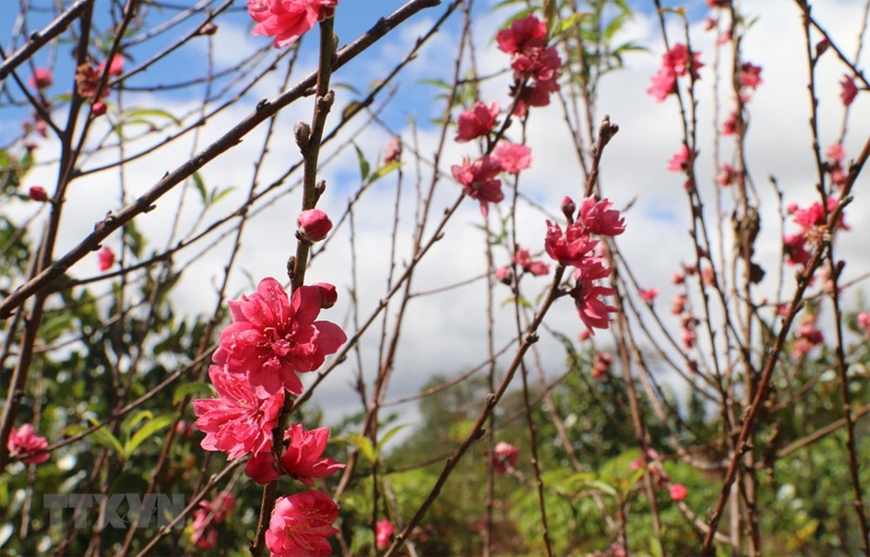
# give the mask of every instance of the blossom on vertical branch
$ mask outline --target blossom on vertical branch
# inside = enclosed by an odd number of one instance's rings
[[[497,102],[493,102],[488,108],[483,102],[477,101],[472,108],[461,113],[457,120],[457,134],[454,140],[460,143],[467,142],[490,133],[498,123],[499,106]]]
[[[226,365],[229,372],[246,375],[258,398],[267,398],[284,389],[293,394],[300,394],[304,388],[296,372],[310,372],[322,365],[327,355],[335,353],[348,338],[339,326],[329,321],[315,321],[319,314],[322,302],[321,289],[316,286],[300,286],[290,300],[280,283],[273,278],[266,278],[259,283],[257,292],[229,302],[233,323],[222,331],[219,347],[212,358],[217,365]]]
[[[472,163],[469,158],[465,156],[461,165],[453,165],[451,169],[454,177],[464,188],[467,195],[472,198],[479,201],[481,213],[485,218],[488,214],[488,203],[498,203],[504,199],[504,195],[501,189],[501,181],[496,178],[502,169],[498,161],[490,156],[483,156]]]
[[[612,204],[607,198],[599,201],[589,196],[581,202],[577,220],[573,220],[576,206],[570,198],[563,200],[562,205],[569,223],[564,233],[558,224],[547,221],[547,231],[545,239],[545,248],[549,256],[563,265],[575,267],[574,276],[575,285],[567,292],[575,301],[575,305],[581,320],[593,335],[595,328],[606,329],[610,322],[610,313],[617,312],[616,308],[603,302],[601,297],[615,294],[615,289],[601,285],[597,282],[610,276],[611,270],[604,265],[602,256],[596,254],[597,240],[592,239],[591,234],[611,237],[623,233],[625,229],[624,220],[618,211],[611,209]]]
[[[285,497],[279,497],[276,502],[269,528],[265,534],[266,545],[271,552],[272,557],[325,557],[331,554],[332,550],[327,538],[341,531],[331,525],[338,517],[339,509],[335,502],[325,494],[315,491],[308,491]]]
[[[658,102],[663,102],[668,96],[677,92],[677,77],[687,76],[691,67],[691,75],[694,81],[700,79],[699,69],[704,66],[700,59],[700,53],[690,51],[683,43],[677,43],[662,56],[662,64],[652,80],[653,82],[647,93],[654,97]]]
[[[844,74],[843,80],[839,82],[841,89],[840,96],[844,106],[850,106],[856,97],[858,90],[854,82],[854,78],[846,74]]]
[[[273,44],[275,48],[280,48],[290,45],[311,29],[316,23],[334,15],[334,11],[338,0],[248,0],[247,9],[249,14],[257,23],[252,33],[259,36],[274,36]]]
[[[528,106],[540,107],[549,105],[551,95],[560,89],[559,80],[562,62],[556,48],[547,46],[547,32],[546,23],[532,14],[525,18],[514,20],[510,28],[501,30],[496,38],[500,50],[511,56],[511,66],[514,71],[514,82],[511,93],[517,99],[514,115],[525,116]]]
[[[207,435],[201,442],[202,449],[212,451],[228,452],[228,460],[234,460],[248,454],[257,454],[272,449],[272,429],[278,425],[278,415],[283,405],[285,396],[283,390],[279,390],[274,394],[264,398],[259,398],[249,384],[244,374],[230,372],[226,366],[212,365],[209,370],[209,376],[219,395],[218,399],[200,399],[193,402],[194,411],[198,418],[195,423],[196,427]]]
[[[377,522],[375,527],[376,535],[376,548],[383,549],[389,545],[396,528],[389,519],[382,519]]]
[[[518,458],[519,450],[514,446],[505,442],[500,442],[495,445],[492,458],[492,463],[495,470],[501,473],[507,473],[510,469],[515,469]]]
[[[113,251],[108,247],[104,247],[98,254],[98,266],[100,270],[104,272],[110,269],[114,265],[115,261],[115,255]]]

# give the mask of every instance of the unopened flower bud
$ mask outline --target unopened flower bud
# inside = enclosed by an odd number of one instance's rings
[[[315,284],[319,291],[321,299],[321,309],[328,309],[334,306],[337,301],[338,295],[336,287],[331,284],[322,282]]]
[[[325,212],[316,209],[304,211],[298,216],[298,229],[297,234],[299,238],[311,242],[315,242],[323,240],[331,229],[333,225]]]
[[[214,35],[218,29],[218,26],[211,22],[208,22],[201,27],[199,31],[199,35]]]
[[[101,116],[105,114],[107,110],[107,106],[102,101],[98,101],[93,103],[92,108],[92,113],[96,116]]]
[[[302,149],[306,149],[308,145],[310,138],[311,130],[310,125],[303,121],[299,121],[294,127],[294,135],[298,146]]]
[[[44,188],[40,186],[30,186],[28,194],[30,199],[35,201],[44,202],[48,200],[48,196]]]
[[[561,209],[563,213],[566,217],[569,223],[574,223],[574,215],[576,212],[577,207],[573,200],[567,196],[562,200]]]
[[[514,279],[514,273],[510,267],[502,267],[495,270],[495,275],[496,279],[506,285],[511,285]]]

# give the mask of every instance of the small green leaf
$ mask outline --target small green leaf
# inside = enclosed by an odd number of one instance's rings
[[[119,440],[104,426],[103,426],[93,432],[92,435],[93,440],[98,444],[113,450],[120,458],[125,458],[124,450]],[[91,418],[89,420],[94,426],[98,423],[95,419]]]
[[[144,117],[153,116],[160,117],[168,119],[178,125],[181,125],[181,121],[173,115],[165,110],[153,108],[148,109],[144,108],[139,108],[126,111],[124,120],[127,121],[132,118],[138,118],[148,120]]]
[[[209,205],[208,201],[208,197],[205,185],[203,180],[199,172],[193,172],[192,179],[196,188],[200,195],[202,201],[204,205]]]
[[[407,424],[403,424],[395,427],[386,432],[381,439],[377,444],[376,449],[379,454],[383,448],[390,439],[407,426]]]
[[[126,443],[124,449],[124,454],[126,458],[130,457],[140,445],[155,433],[169,426],[174,420],[173,415],[163,415],[148,422],[135,433]]]
[[[360,166],[361,180],[364,184],[369,175],[370,170],[370,166],[363,153],[361,149],[355,144],[354,145],[357,154]]]
[[[182,399],[189,395],[196,394],[201,394],[210,396],[214,396],[214,391],[208,383],[202,382],[188,382],[178,386],[174,392],[172,401],[174,405],[178,404]]]
[[[345,440],[359,450],[366,458],[369,462],[374,463],[376,459],[376,454],[374,449],[372,446],[370,439],[358,434],[352,433],[345,436]]]
[[[129,437],[132,431],[136,429],[140,422],[153,419],[153,413],[148,410],[142,410],[130,415],[130,416],[125,419],[121,426],[121,430]]]
[[[394,161],[375,170],[371,175],[368,180],[368,184],[372,184],[379,179],[385,176],[394,170],[401,168],[402,164],[398,161]]]

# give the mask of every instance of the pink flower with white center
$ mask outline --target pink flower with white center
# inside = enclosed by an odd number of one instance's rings
[[[488,214],[488,202],[498,203],[504,199],[504,195],[501,189],[501,181],[496,178],[501,170],[501,166],[496,160],[488,156],[483,156],[472,163],[467,157],[463,158],[463,165],[453,165],[451,169],[454,177],[464,188],[467,195],[472,198],[479,201],[481,213],[485,218]]]
[[[32,88],[42,90],[50,87],[53,83],[53,72],[49,69],[36,67],[33,74],[28,80],[28,85]]]
[[[113,266],[115,262],[115,255],[113,251],[108,247],[104,247],[98,254],[98,266],[101,271],[105,272]]]
[[[586,227],[583,223],[577,222],[568,225],[564,233],[558,224],[547,221],[547,232],[545,240],[545,248],[548,254],[552,259],[565,265],[578,266],[584,265],[599,242],[592,240]]]
[[[756,89],[762,82],[760,75],[762,68],[758,66],[756,66],[749,62],[745,62],[740,66],[739,75],[740,84],[744,87],[752,89]]]
[[[395,531],[395,528],[389,519],[381,519],[376,524],[376,546],[380,549],[387,547],[390,543],[390,541]]]
[[[837,142],[828,147],[825,152],[825,156],[832,161],[839,162],[845,159],[846,155],[845,151],[842,146],[841,143]]]
[[[275,36],[273,43],[275,48],[281,48],[291,44],[308,31],[317,23],[333,15],[337,0],[248,0],[247,5],[248,13],[258,23],[251,34],[259,36]]]
[[[283,405],[285,396],[283,391],[279,390],[272,396],[259,398],[249,384],[244,374],[232,373],[224,366],[214,366],[209,367],[209,375],[219,395],[218,399],[200,399],[193,402],[194,412],[198,418],[194,425],[206,435],[201,444],[203,449],[211,451],[223,451],[228,453],[228,460],[234,460],[247,454],[269,451],[272,445],[272,431],[277,425],[278,415]]]
[[[26,423],[21,426],[18,430],[12,427],[7,443],[7,448],[11,458],[17,458],[21,455],[43,450],[48,447],[48,442],[46,438],[36,434],[32,424]],[[39,464],[46,461],[51,457],[47,451],[42,453],[20,459],[25,463],[30,464]]]
[[[457,120],[457,124],[458,132],[455,138],[456,142],[466,142],[485,135],[491,132],[497,124],[497,119],[499,112],[499,106],[497,102],[493,102],[488,108],[482,101],[477,101],[472,108],[461,113]]]
[[[669,161],[668,171],[681,172],[685,171],[688,165],[689,153],[688,147],[683,143],[678,150]]]
[[[518,458],[518,449],[514,446],[505,442],[500,442],[495,445],[492,459],[492,463],[495,470],[501,473],[507,473],[511,469],[515,469]]]
[[[305,431],[301,425],[291,424],[286,436],[289,440],[289,445],[286,449],[281,459],[281,467],[292,477],[309,486],[314,486],[312,478],[324,478],[342,469],[346,466],[330,458],[321,456],[327,445],[329,436],[329,428],[321,428]]]
[[[619,211],[610,209],[614,204],[607,199],[603,199],[597,202],[593,197],[587,197],[582,202],[580,208],[580,219],[590,232],[604,236],[615,236],[623,233],[625,229],[624,219],[620,215]]]
[[[278,498],[270,520],[270,525],[265,534],[265,540],[272,557],[325,557],[331,555],[332,550],[327,538],[341,532],[331,525],[338,517],[339,509],[335,502],[325,494],[317,491],[308,491],[285,497]]]
[[[857,94],[858,90],[852,77],[844,73],[844,79],[839,82],[841,89],[840,97],[845,107],[852,104]]]
[[[303,286],[296,288],[291,301],[279,282],[273,278],[265,278],[260,282],[256,293],[229,301],[233,322],[221,332],[220,346],[213,356],[213,361],[219,365],[226,365],[229,372],[247,375],[248,380],[258,397],[267,398],[284,388],[293,394],[300,394],[304,388],[296,373],[313,371],[323,364],[326,355],[335,353],[348,338],[339,326],[329,321],[315,321],[321,309],[321,293],[317,286]]]
[[[865,330],[865,334],[870,334],[870,312],[862,312],[857,315],[857,322],[860,327]]]
[[[42,202],[48,201],[48,194],[42,186],[30,186],[28,193],[28,197],[32,200]]]
[[[310,242],[317,242],[325,239],[327,235],[332,228],[332,223],[324,211],[318,209],[304,210],[297,218],[298,229],[297,232],[298,237]]]
[[[494,149],[492,156],[499,163],[503,170],[510,173],[517,174],[521,171],[529,168],[532,160],[531,153],[531,149],[525,145],[519,144],[512,144],[510,141],[504,140]]]
[[[674,501],[678,502],[682,501],[687,497],[688,491],[686,487],[682,484],[676,483],[678,484],[671,484],[668,488],[670,497]]]
[[[648,303],[652,303],[658,295],[660,291],[658,288],[651,288],[647,289],[639,289],[639,295],[641,296],[642,300]]]
[[[618,309],[603,302],[600,297],[613,295],[617,291],[613,288],[600,286],[595,281],[610,276],[610,270],[603,265],[600,258],[591,258],[582,267],[578,267],[575,272],[575,286],[570,293],[575,301],[575,305],[581,320],[594,336],[594,328],[607,329],[610,323],[609,313],[615,313]]]

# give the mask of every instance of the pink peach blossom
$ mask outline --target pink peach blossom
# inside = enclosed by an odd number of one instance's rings
[[[512,269],[509,267],[501,267],[495,270],[495,278],[504,284],[509,285],[513,282],[514,276]]]
[[[510,141],[504,140],[494,149],[492,157],[498,162],[504,171],[515,174],[530,167],[532,159],[531,154],[531,149],[525,145],[521,144],[512,144]]]
[[[852,77],[844,73],[844,79],[840,81],[841,91],[840,96],[844,106],[848,106],[852,104],[857,94],[858,90]]]
[[[269,451],[272,445],[272,431],[277,425],[278,416],[284,402],[284,392],[280,389],[272,396],[259,398],[249,384],[247,378],[242,373],[231,373],[226,366],[213,365],[209,369],[209,376],[219,395],[217,399],[200,399],[193,402],[194,412],[198,418],[195,423],[196,427],[206,435],[201,444],[203,449],[211,451],[223,451],[228,453],[228,460],[234,460],[247,454]]]
[[[544,47],[547,33],[546,23],[532,14],[524,18],[513,20],[510,28],[499,31],[496,38],[500,50],[511,55],[532,49]]]
[[[395,531],[395,528],[389,519],[381,519],[376,524],[376,546],[380,549],[387,547],[390,543],[390,541]]]
[[[248,13],[257,23],[252,33],[258,36],[275,36],[273,43],[275,48],[281,48],[291,44],[308,31],[319,21],[331,17],[338,0],[248,0],[247,5]]]
[[[688,147],[683,143],[678,150],[669,161],[668,168],[669,171],[680,172],[685,171],[688,164],[689,154]]]
[[[268,530],[265,534],[265,540],[272,557],[325,557],[332,554],[332,550],[327,538],[341,532],[331,525],[338,517],[339,509],[335,502],[325,494],[317,491],[308,491],[277,499]]]
[[[758,66],[756,66],[749,62],[741,64],[739,71],[739,79],[742,86],[752,89],[756,89],[762,82],[760,75],[762,68]]]
[[[568,225],[564,233],[558,224],[547,221],[547,231],[545,239],[545,248],[549,256],[554,260],[565,265],[580,266],[585,263],[598,243],[596,240],[592,240],[586,227],[583,223],[577,222]]]
[[[389,141],[386,148],[384,156],[384,164],[388,164],[400,161],[402,150],[402,144],[400,136],[393,136]]]
[[[658,288],[653,287],[648,289],[639,289],[639,294],[644,302],[650,303],[654,301],[658,295],[660,291]]]
[[[610,270],[603,265],[600,258],[592,258],[583,265],[575,270],[575,286],[569,294],[574,298],[579,317],[594,336],[594,328],[607,329],[610,323],[610,313],[616,312],[617,308],[606,304],[599,297],[614,295],[617,291],[613,288],[600,286],[595,281],[605,278],[610,275]]]
[[[11,457],[16,458],[22,455],[42,450],[48,447],[48,442],[46,438],[36,434],[32,424],[26,423],[16,430],[15,428],[11,428],[7,444],[7,448]],[[49,452],[44,452],[20,459],[25,463],[30,464],[39,464],[47,461],[50,457]]]
[[[586,198],[581,202],[580,209],[580,219],[585,225],[590,232],[604,236],[614,236],[622,234],[625,230],[624,220],[618,210],[612,210],[613,203],[606,199],[597,201],[591,196]]]
[[[456,142],[466,142],[490,133],[497,124],[497,119],[499,112],[499,106],[497,102],[493,102],[488,108],[482,101],[477,101],[472,108],[461,113],[457,120],[457,126],[458,132],[455,138]]]
[[[857,322],[860,327],[864,330],[866,334],[870,334],[870,312],[862,312],[857,315]]]
[[[28,78],[28,85],[32,88],[41,90],[50,87],[53,83],[53,73],[50,69],[39,67],[35,68],[32,76]]]
[[[845,151],[842,146],[841,143],[837,142],[828,147],[825,152],[825,157],[835,162],[839,162],[845,159],[846,155]]]
[[[213,356],[213,361],[219,365],[226,365],[229,372],[245,374],[258,397],[267,398],[284,388],[294,394],[301,394],[303,386],[296,372],[311,372],[323,364],[326,355],[335,353],[348,338],[339,326],[329,321],[315,321],[321,309],[321,292],[316,286],[301,286],[295,290],[291,301],[279,282],[273,278],[266,278],[260,282],[256,293],[229,301],[233,322],[221,332],[220,346]]]
[[[495,445],[492,459],[492,463],[495,470],[501,473],[506,473],[510,469],[515,469],[518,458],[518,449],[514,446],[505,442],[500,442]]]
[[[497,203],[504,199],[504,195],[501,189],[501,181],[496,178],[501,169],[499,162],[488,156],[483,156],[472,163],[466,156],[461,165],[453,165],[451,169],[454,177],[464,188],[467,195],[472,198],[479,201],[481,213],[485,218],[488,214],[488,202]]]
[[[343,469],[345,465],[322,455],[328,443],[329,433],[329,428],[321,428],[305,431],[301,425],[291,424],[288,433],[289,444],[281,459],[281,467],[292,477],[309,486],[314,486],[312,478],[323,478]]]

